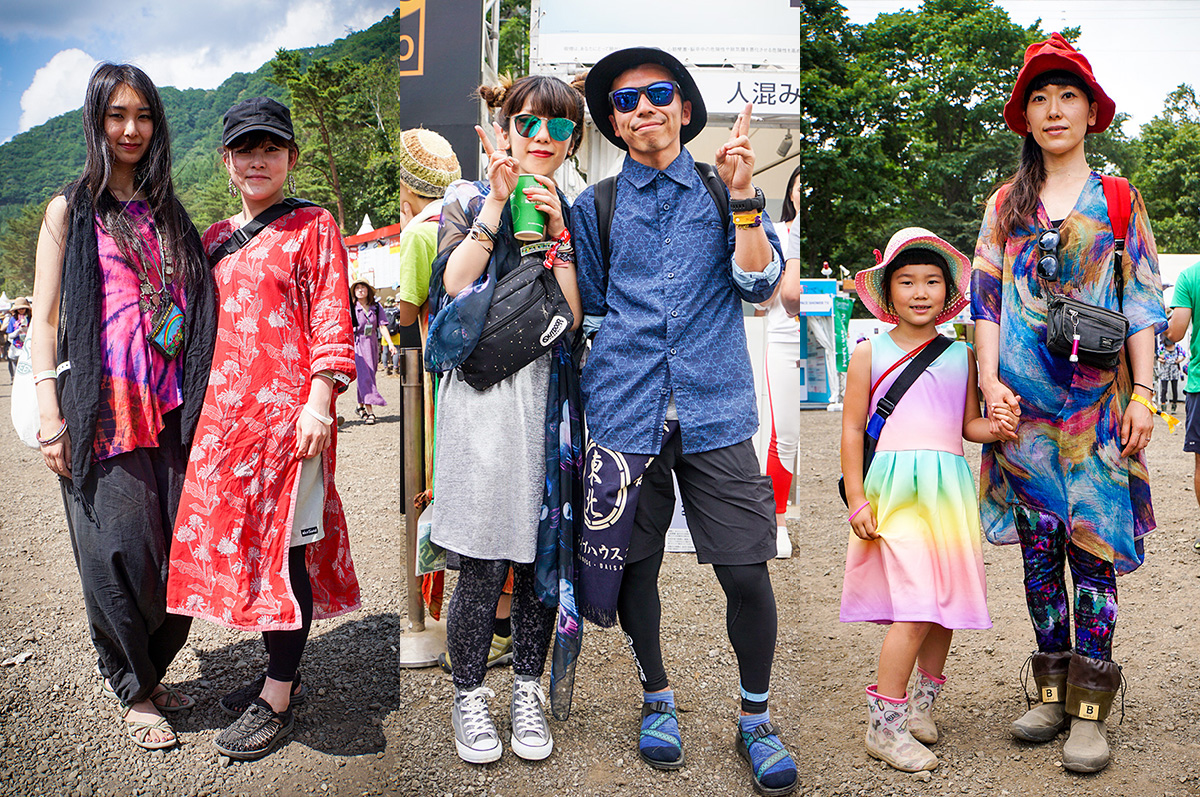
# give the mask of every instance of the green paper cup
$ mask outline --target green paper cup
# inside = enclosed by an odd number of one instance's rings
[[[510,205],[513,219],[514,237],[520,241],[541,241],[545,236],[545,232],[547,219],[546,214],[538,210],[533,202],[525,196],[525,190],[539,185],[534,175],[520,175],[515,189],[510,197]]]

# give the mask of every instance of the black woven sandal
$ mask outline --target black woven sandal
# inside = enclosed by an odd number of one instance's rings
[[[290,708],[282,713],[275,713],[267,702],[257,697],[239,719],[220,733],[214,740],[214,745],[221,754],[237,760],[256,760],[269,754],[283,743],[294,727],[294,713]]]
[[[227,695],[219,700],[219,706],[227,714],[233,717],[240,717],[260,695],[264,686],[266,677],[265,672],[253,682]],[[307,685],[303,684],[299,672],[294,679],[289,706],[293,707],[305,703],[309,690]]]

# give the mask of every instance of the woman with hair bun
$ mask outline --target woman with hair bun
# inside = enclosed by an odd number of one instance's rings
[[[58,475],[104,694],[119,701],[128,738],[145,749],[174,746],[178,737],[162,714],[190,709],[194,700],[161,682],[168,667],[186,641],[191,619],[166,613],[167,564],[189,449],[201,410],[215,335],[214,287],[199,237],[172,187],[169,133],[159,92],[144,72],[129,64],[102,63],[91,74],[85,96],[83,122],[87,156],[83,175],[49,203],[38,242],[33,307],[33,363],[41,420],[39,440],[46,465]]]
[[[577,379],[567,343],[558,342],[553,349],[491,387],[479,391],[454,375],[442,380],[437,404],[433,541],[459,555],[461,570],[448,609],[448,644],[456,693],[451,713],[457,751],[466,762],[485,763],[499,759],[503,747],[488,710],[487,698],[495,694],[483,685],[497,605],[510,565],[514,573],[512,612],[514,686],[511,707],[513,752],[524,759],[539,760],[551,754],[553,742],[542,707],[546,697],[539,682],[555,627],[556,606],[573,598],[558,593],[556,545],[539,545],[539,529],[549,520],[567,522],[577,514],[570,504],[581,456],[578,448],[579,402]],[[431,286],[431,308],[438,310],[492,288],[495,280],[515,271],[530,256],[546,263],[570,306],[576,329],[583,318],[568,230],[568,202],[551,177],[582,141],[583,94],[555,77],[530,76],[495,87],[482,86],[478,93],[495,112],[496,146],[477,128],[488,156],[487,182],[454,182],[446,192]],[[533,175],[538,183],[524,193],[546,216],[545,236],[552,246],[524,247],[514,237],[509,200],[522,174]],[[441,372],[457,365],[446,363],[434,320],[425,360]],[[551,497],[566,494],[565,505]]]

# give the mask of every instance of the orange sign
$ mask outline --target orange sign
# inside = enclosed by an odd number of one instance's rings
[[[398,76],[423,76],[425,33],[426,0],[399,0],[397,13],[402,21],[398,47],[394,55],[399,66]]]

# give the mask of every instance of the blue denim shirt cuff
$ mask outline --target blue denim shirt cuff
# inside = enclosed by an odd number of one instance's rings
[[[583,321],[582,328],[585,336],[593,334],[599,330],[605,316],[601,315],[591,315],[585,314]]]
[[[769,284],[774,283],[780,275],[782,268],[782,262],[778,253],[772,246],[772,261],[760,272],[749,273],[742,270],[738,265],[735,257],[731,257],[732,272],[735,283],[744,291],[751,292],[760,286],[764,281]]]

